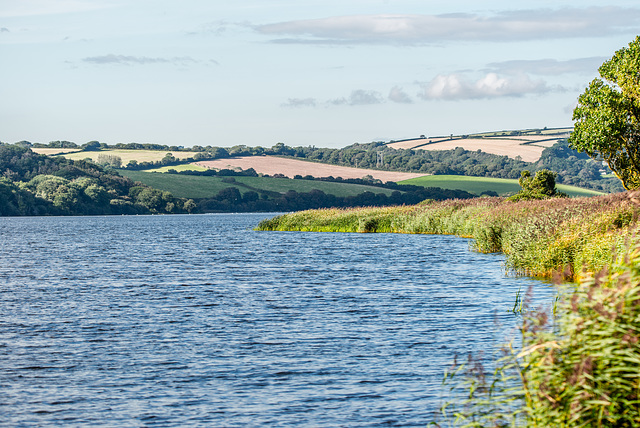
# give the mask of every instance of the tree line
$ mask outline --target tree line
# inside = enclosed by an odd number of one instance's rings
[[[414,205],[428,199],[436,200],[455,199],[467,199],[476,197],[476,195],[460,190],[451,190],[439,188],[425,188],[421,186],[400,186],[404,191],[396,190],[389,195],[367,191],[357,195],[343,197],[325,193],[320,190],[315,189],[308,192],[298,192],[292,189],[283,194],[272,192],[259,192],[251,190],[242,194],[237,187],[229,187],[222,190],[213,198],[197,200],[198,211],[203,212],[284,212],[323,208],[340,208],[370,206]]]

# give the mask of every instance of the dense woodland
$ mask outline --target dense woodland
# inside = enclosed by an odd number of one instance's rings
[[[195,202],[175,198],[168,192],[163,192],[135,182],[112,171],[88,161],[73,161],[60,157],[51,157],[36,154],[29,149],[20,145],[0,145],[0,215],[5,216],[28,215],[87,215],[120,214],[173,213],[189,212],[195,209]]]

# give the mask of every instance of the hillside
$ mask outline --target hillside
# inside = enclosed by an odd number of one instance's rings
[[[435,150],[450,150],[460,147],[466,150],[473,151],[480,150],[484,152],[509,157],[514,159],[519,158],[526,162],[535,162],[539,160],[544,150],[559,142],[567,140],[572,128],[559,128],[561,129],[543,130],[503,131],[478,134],[441,137],[425,137],[393,141],[385,144],[389,147],[396,149],[417,149],[430,151]]]
[[[252,191],[268,193],[285,193],[292,190],[299,193],[311,191],[315,189],[330,194],[341,197],[354,196],[367,192],[380,193],[390,196],[393,190],[384,188],[357,184],[329,182],[309,180],[295,180],[286,178],[237,176],[233,177],[222,177],[216,176],[212,177],[188,175],[167,174],[150,172],[121,170],[121,174],[133,180],[138,181],[155,188],[168,191],[178,197],[199,199],[200,198],[211,198],[217,195],[221,190],[231,187],[237,188],[243,194]]]
[[[426,174],[378,170],[350,167],[295,159],[270,156],[244,156],[196,162],[197,165],[217,169],[234,169],[239,168],[245,170],[251,168],[259,173],[271,175],[280,174],[293,179],[296,175],[303,176],[323,177],[362,178],[368,175],[384,182],[391,181],[396,182],[422,176]]]
[[[195,204],[175,197],[170,193],[151,188],[121,176],[117,173],[85,160],[74,161],[63,157],[50,157],[35,153],[26,147],[0,144],[0,171],[4,172],[0,180],[0,216],[41,215],[89,215],[122,214],[178,213],[190,211],[195,208]]]
[[[556,180],[559,186],[570,185],[605,193],[623,191],[619,180],[609,175],[609,169],[585,155],[571,150],[565,142],[571,128],[487,132],[469,135],[452,135],[448,137],[430,137],[352,145],[342,148],[291,147],[279,143],[270,148],[239,145],[227,148],[196,146],[190,149],[181,147],[131,143],[112,146],[97,143],[91,151],[64,153],[60,152],[74,149],[71,142],[54,142],[35,149],[62,157],[80,159],[89,158],[105,163],[107,158],[118,160],[110,164],[116,168],[123,167],[128,171],[199,171],[214,170],[247,171],[262,175],[293,178],[312,177],[330,177],[348,179],[365,177],[383,182],[401,182],[436,175],[439,179],[431,178],[423,182],[432,185],[440,185],[447,189],[455,189],[462,181],[464,189],[473,189],[473,193],[493,192],[504,194],[518,191],[514,181],[507,185],[493,179],[517,179],[524,169],[534,172],[541,169],[548,169],[558,173]],[[487,179],[460,179],[453,176],[477,177]],[[585,194],[569,190],[570,195]],[[76,145],[75,150],[82,149]],[[423,183],[419,180],[413,184]]]
[[[371,185],[366,185],[364,180],[356,179],[346,182],[339,180],[290,179],[284,178],[249,176],[227,170],[228,174],[234,175],[217,176],[195,175],[172,173],[157,173],[121,170],[122,174],[131,179],[160,190],[170,192],[185,198],[196,199],[199,212],[249,212],[272,211],[294,211],[311,208],[332,207],[378,206],[416,204],[426,199],[442,200],[456,198],[468,199],[475,196],[467,191],[407,185],[399,185],[394,183]]]

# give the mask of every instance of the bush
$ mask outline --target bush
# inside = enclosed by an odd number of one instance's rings
[[[521,188],[520,192],[508,199],[512,201],[524,200],[545,199],[553,197],[567,197],[564,193],[558,192],[555,187],[555,179],[557,174],[551,171],[543,169],[536,172],[535,176],[532,177],[530,172],[527,170],[522,171],[519,181]]]

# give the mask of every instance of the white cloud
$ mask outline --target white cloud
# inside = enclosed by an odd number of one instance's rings
[[[282,103],[282,107],[294,108],[311,107],[317,107],[317,101],[313,98],[289,98],[286,103]]]
[[[380,93],[376,91],[370,91],[359,89],[351,92],[350,96],[347,98],[340,98],[329,101],[330,104],[337,105],[348,105],[352,106],[363,105],[367,105],[380,104],[384,102],[384,99]]]
[[[482,99],[508,97],[519,97],[530,94],[543,94],[553,90],[543,80],[534,81],[524,74],[504,77],[494,73],[488,73],[475,81],[460,73],[446,74],[437,75],[432,81],[422,85],[422,90],[419,95],[423,99],[429,100],[436,99],[449,100]]]
[[[576,37],[593,37],[624,32],[635,33],[640,23],[640,9],[634,8],[606,7],[591,7],[585,8],[542,9],[501,12],[493,15],[467,14],[429,15],[364,15],[340,16],[318,19],[290,21],[254,26],[255,30],[265,35],[288,37],[273,40],[279,43],[332,43],[336,44],[387,43],[413,44],[438,43],[449,41],[490,41],[503,42],[521,40],[534,40]]]
[[[410,96],[399,86],[395,86],[389,91],[388,99],[394,102],[399,103],[411,104],[413,101]]]
[[[132,56],[109,54],[100,56],[82,58],[82,61],[100,65],[108,64],[131,65],[143,65],[150,64],[167,63],[177,65],[185,65],[199,62],[190,57],[174,57],[170,58],[154,57],[156,58],[141,56]]]

